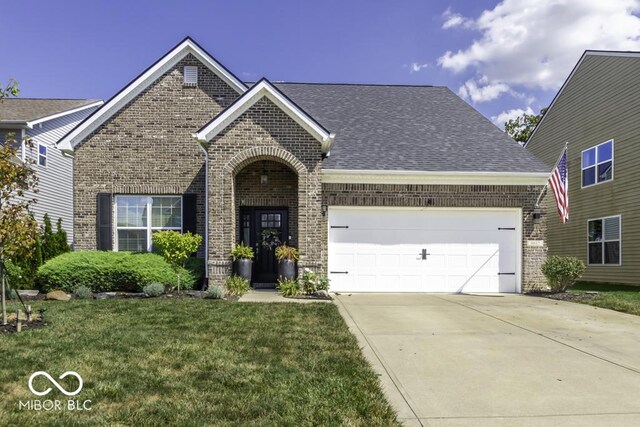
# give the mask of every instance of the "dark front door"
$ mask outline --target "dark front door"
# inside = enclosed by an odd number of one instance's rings
[[[241,213],[241,226],[239,239],[254,248],[255,257],[254,259],[252,280],[254,287],[274,287],[277,280],[277,261],[275,257],[275,247],[281,243],[288,241],[288,212],[286,208],[242,208]]]

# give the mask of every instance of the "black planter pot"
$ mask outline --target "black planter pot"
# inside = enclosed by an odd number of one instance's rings
[[[282,260],[278,262],[278,277],[281,279],[287,279],[291,280],[295,279],[296,275],[296,262],[293,260]]]
[[[252,259],[239,259],[235,261],[236,274],[241,277],[251,282],[252,270]]]

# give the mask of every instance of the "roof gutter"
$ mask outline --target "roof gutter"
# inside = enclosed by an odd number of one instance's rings
[[[374,184],[455,185],[507,185],[511,186],[522,185],[546,185],[549,174],[548,172],[496,172],[474,171],[432,171],[380,170],[353,170],[323,169],[322,174],[322,183]]]

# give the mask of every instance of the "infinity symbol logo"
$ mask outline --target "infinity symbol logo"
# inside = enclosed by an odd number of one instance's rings
[[[70,375],[74,376],[78,379],[79,383],[78,387],[75,391],[69,392],[65,389],[52,377],[46,372],[42,371],[39,371],[32,374],[29,379],[28,384],[30,391],[34,394],[38,396],[42,396],[46,395],[51,392],[52,388],[50,387],[45,390],[41,392],[37,391],[33,388],[33,379],[39,376],[43,376],[47,378],[59,391],[68,396],[75,396],[82,390],[83,386],[83,381],[80,375],[73,371],[68,371],[62,374],[58,379],[61,380]]]

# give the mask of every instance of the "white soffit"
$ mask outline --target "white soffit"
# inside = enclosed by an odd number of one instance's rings
[[[348,170],[326,169],[322,171],[322,183],[377,184],[453,185],[546,185],[549,177],[548,173],[488,172],[467,172],[449,171],[437,172],[403,171],[367,170]]]

